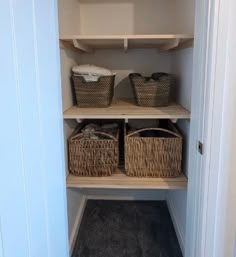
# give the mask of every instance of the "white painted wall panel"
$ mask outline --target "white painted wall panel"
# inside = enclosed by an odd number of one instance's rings
[[[60,52],[61,71],[62,91],[63,111],[69,108],[73,105],[72,91],[71,76],[71,70],[74,65],[79,64],[80,55],[76,52],[61,49]],[[71,241],[72,235],[75,229],[77,216],[80,209],[80,204],[82,197],[82,195],[79,190],[75,191],[67,189],[67,201],[68,223],[68,235]],[[67,175],[69,171],[68,168],[68,145],[67,141],[69,137],[72,133],[75,127],[79,124],[74,120],[68,120],[63,122],[64,138],[65,163],[65,174]]]
[[[80,31],[82,35],[86,35],[101,34],[99,35],[108,34],[133,34],[135,29],[134,26],[134,19],[133,21],[134,12],[132,4],[128,3],[101,3],[97,2],[92,4],[85,3],[80,5]]]
[[[174,52],[172,56],[171,63],[171,69],[172,73],[175,77],[175,81],[176,85],[175,93],[177,101],[183,105],[186,109],[191,110],[191,100],[192,88],[193,58],[193,48],[188,48],[190,49],[186,49],[179,51]]]
[[[173,17],[171,17],[172,22],[176,23],[174,28],[176,33],[187,33],[194,34],[195,13],[195,0],[174,0],[173,2],[175,6],[174,9],[177,15],[174,17],[177,19],[173,19]]]
[[[175,96],[177,101],[187,109],[191,110],[192,81],[193,65],[193,49],[185,49],[180,51],[173,53],[172,58],[172,63],[171,70],[172,68],[172,73],[175,77],[176,84],[175,91]],[[184,253],[185,243],[186,217],[187,199],[187,190],[174,190],[169,192],[167,196],[167,200],[168,204],[172,210],[172,218],[175,219],[176,229],[178,231],[180,243]],[[177,122],[177,124],[183,136],[183,163],[182,168],[184,173],[188,176],[189,149],[190,131],[190,121],[185,120]]]
[[[31,0],[13,1],[2,1],[0,5],[1,25],[1,31],[4,35],[4,40],[0,51],[1,55],[0,62],[4,62],[1,66],[4,76],[2,80],[3,85],[1,96],[1,117],[4,124],[1,128],[1,157],[2,177],[0,183],[1,223],[1,243],[4,250],[3,256],[12,257],[42,256],[55,257],[53,256],[64,257],[68,256],[68,244],[66,214],[64,161],[63,150],[61,92],[60,87],[58,59],[57,7],[55,1],[48,1],[44,0],[35,2]]]
[[[78,189],[67,189],[67,195],[68,199],[67,203],[68,207],[68,227],[69,235],[71,235],[74,228],[78,213],[79,207],[80,209],[80,204],[83,196],[82,192]]]
[[[57,0],[58,2],[59,23],[59,29],[60,35],[65,34],[79,34],[80,32],[80,26],[79,19],[80,21],[79,14],[79,0]]]
[[[173,222],[175,226],[176,233],[183,253],[184,253],[185,247],[185,240],[186,220],[187,200],[187,190],[172,190],[167,192],[167,201],[171,214]]]
[[[171,67],[172,73],[175,77],[176,86],[175,89],[175,93],[176,101],[180,103],[184,107],[190,111],[191,111],[192,84],[193,62],[193,50],[194,49],[190,48],[179,51],[174,52],[172,56],[172,60]],[[184,145],[183,150],[183,170],[186,175],[188,175],[189,146],[190,132],[190,120],[182,120],[178,122],[178,126],[183,136],[184,141],[183,142]]]
[[[71,70],[74,65],[76,65],[76,60],[75,62],[76,56],[75,58],[75,53],[67,50],[62,50],[61,48],[60,52],[61,72],[61,78],[62,90],[63,110],[64,111],[71,107],[73,104],[72,90],[71,77]]]
[[[170,0],[162,1],[164,0],[127,0],[129,1],[111,0],[100,1],[92,0],[80,0],[80,10],[78,23],[80,24],[80,33],[89,35],[92,34],[138,34],[185,33],[193,33],[194,23],[194,0],[180,0],[176,1]]]

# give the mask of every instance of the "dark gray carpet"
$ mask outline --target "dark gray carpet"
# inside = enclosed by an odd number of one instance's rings
[[[162,201],[112,201],[88,200],[86,207],[73,253],[73,257],[182,257],[181,251],[179,246],[173,226],[166,203]]]

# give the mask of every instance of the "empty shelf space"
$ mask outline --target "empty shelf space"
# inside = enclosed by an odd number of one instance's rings
[[[81,108],[74,106],[70,108],[64,112],[64,119],[171,119],[175,120],[180,119],[190,119],[190,112],[184,108],[180,105],[173,103],[168,106],[164,107],[144,107],[135,105],[134,101],[129,99],[124,99],[120,100],[114,100],[110,107],[104,108]]]
[[[124,51],[128,51],[128,49],[141,48],[156,48],[162,51],[167,51],[180,49],[184,48],[188,48],[193,46],[193,36],[185,34],[156,34],[154,35],[99,35],[89,36],[83,35],[64,36],[60,37],[60,44],[61,48],[70,48],[79,50],[83,52],[92,52],[97,49],[124,49]]]
[[[130,177],[126,176],[123,172],[118,170],[114,175],[107,177],[80,177],[69,174],[67,177],[67,188],[100,188],[132,189],[182,189],[187,188],[187,178],[183,174],[179,177],[173,178],[148,178]]]

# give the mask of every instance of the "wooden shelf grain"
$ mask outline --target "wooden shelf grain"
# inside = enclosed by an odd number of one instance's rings
[[[166,107],[143,107],[135,105],[133,100],[124,99],[122,100],[114,100],[110,107],[104,108],[79,108],[76,106],[74,106],[65,111],[63,115],[64,119],[177,119],[190,119],[190,112],[184,108],[180,105],[173,103]]]
[[[119,189],[170,189],[183,189],[187,188],[187,178],[183,174],[179,177],[175,178],[145,178],[129,177],[125,175],[122,171],[117,171],[114,175],[107,177],[80,177],[69,174],[67,177],[67,188],[96,188]]]
[[[141,48],[155,48],[164,51],[176,50],[184,48],[188,48],[193,46],[193,35],[183,34],[148,34],[146,35],[64,35],[60,37],[60,44],[61,48],[69,48],[76,49],[83,52],[92,52],[98,49],[124,49],[124,51],[128,51],[128,49]]]

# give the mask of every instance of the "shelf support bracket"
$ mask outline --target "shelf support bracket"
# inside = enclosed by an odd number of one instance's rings
[[[194,40],[192,39],[188,39],[190,40],[186,40],[180,43],[178,47],[178,49],[191,48],[192,48],[194,44]]]
[[[126,37],[124,40],[124,50],[126,54],[128,50],[128,39]]]
[[[74,39],[72,40],[74,47],[87,53],[91,53],[92,51],[92,49],[91,49],[86,45],[80,41],[76,39]]]
[[[180,39],[173,39],[168,42],[162,45],[161,45],[159,49],[162,51],[168,51],[178,47],[180,42]]]
[[[72,42],[64,40],[60,40],[60,48],[63,49],[80,50],[77,48],[75,48]]]

